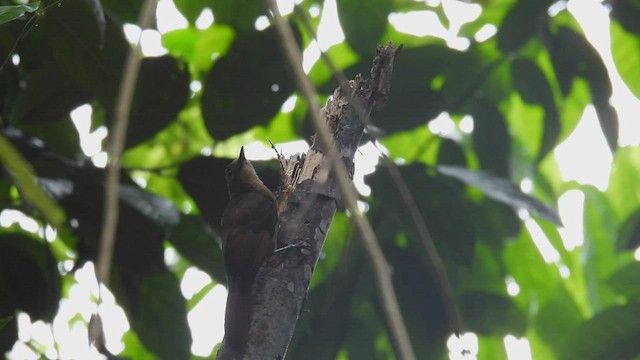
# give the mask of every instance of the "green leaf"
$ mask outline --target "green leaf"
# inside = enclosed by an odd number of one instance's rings
[[[611,150],[615,152],[617,147],[618,131],[618,119],[617,114],[609,101],[612,94],[612,86],[603,60],[586,38],[568,27],[560,26],[557,31],[548,37],[547,42],[553,65],[563,94],[568,94],[573,83],[573,79],[578,76],[584,78],[588,81],[593,105],[596,110],[602,131]]]
[[[545,115],[544,110],[540,105],[530,105],[524,102],[516,92],[513,92],[508,101],[502,104],[501,109],[505,115],[509,125],[509,130],[513,137],[512,149],[512,155],[516,158],[511,163],[512,169],[515,174],[528,175],[530,167],[536,157],[540,152],[540,146],[543,136],[543,125]],[[521,121],[525,119],[528,121]]]
[[[591,319],[587,321],[570,334],[559,358],[569,360],[578,359],[582,360],[619,359],[631,359],[640,355],[640,348],[637,341],[640,337],[640,323],[637,318],[640,313],[640,303],[631,303],[624,305],[612,307],[597,314]]]
[[[610,27],[611,35],[611,49],[614,62],[622,79],[636,97],[640,98],[640,36],[632,34],[624,30],[620,23],[616,21],[611,21]]]
[[[18,5],[0,6],[0,25],[16,19],[26,13],[30,13],[36,11],[39,7],[40,1],[22,5]]]
[[[106,17],[94,6],[94,2],[90,0],[84,0],[75,2],[63,1],[49,9],[37,31],[47,36],[50,47],[54,49],[53,57],[66,74],[74,79],[77,83],[100,99],[104,106],[109,109],[113,107],[118,93],[125,57],[131,47],[124,35],[122,25],[116,22],[110,17]]]
[[[145,276],[140,289],[140,312],[139,319],[134,322],[134,328],[142,341],[149,350],[162,358],[169,359],[189,359],[191,355],[190,347],[192,342],[190,330],[187,321],[186,302],[181,293],[179,282],[173,274],[169,273]]]
[[[337,4],[339,21],[344,32],[346,40],[350,47],[357,53],[364,58],[369,58],[375,54],[376,47],[388,24],[388,15],[393,9],[393,1],[389,0],[372,0],[364,2],[357,0],[338,0]],[[363,18],[363,14],[366,14],[366,18]]]
[[[57,311],[60,294],[60,277],[57,270],[57,266],[47,243],[25,235],[16,233],[0,234],[0,297],[6,300],[0,300],[0,315],[14,314],[16,309],[26,312],[35,320],[52,321]]]
[[[477,237],[472,223],[470,209],[464,197],[464,189],[443,176],[428,173],[423,165],[400,166],[399,170],[411,192],[422,216],[423,216],[438,250],[443,257],[469,267],[473,256],[474,243]],[[372,197],[371,206],[374,213],[373,217],[379,216],[380,221],[375,222],[376,233],[385,234],[382,238],[392,241],[399,231],[406,232],[411,247],[422,253],[422,244],[415,235],[414,226],[405,210],[406,206],[398,196],[393,183],[386,172],[379,171],[366,178],[366,183],[372,187]]]
[[[130,329],[123,335],[122,340],[125,346],[122,352],[117,355],[120,357],[131,359],[142,360],[156,360],[158,357],[147,349],[145,347],[137,335],[134,331]]]
[[[350,218],[342,212],[337,212],[334,216],[328,233],[327,234],[322,250],[325,255],[322,261],[318,262],[309,288],[326,282],[330,282],[331,277],[337,269],[343,259],[342,252],[353,237],[353,234]]]
[[[626,297],[629,300],[640,300],[640,262],[634,262],[616,271],[606,282],[619,294]]]
[[[105,12],[109,14],[109,17],[114,17],[121,24],[127,23],[131,24],[135,24],[138,22],[141,9],[142,9],[143,3],[142,1],[109,0],[108,0],[99,0]]]
[[[398,131],[386,137],[382,141],[383,145],[389,150],[391,159],[402,159],[410,163],[418,161],[427,164],[432,164],[436,162],[439,146],[442,140],[441,138],[434,134],[425,126],[421,126],[413,130],[400,132]],[[414,144],[414,146],[406,146],[406,144]]]
[[[467,163],[464,152],[461,146],[455,141],[444,137],[441,141],[440,146],[438,153],[437,163],[440,164],[449,165],[466,166]]]
[[[219,245],[220,241],[219,234],[215,233],[207,224],[197,217],[186,215],[182,215],[178,224],[171,228],[169,237],[168,239],[178,252],[194,265],[207,273],[218,282],[224,282],[225,276],[222,264],[222,256]]]
[[[462,295],[460,307],[466,328],[479,334],[490,335],[499,335],[504,336],[511,334],[518,336],[523,336],[526,330],[526,319],[524,313],[507,297],[485,292],[469,292]]]
[[[621,25],[627,31],[631,33],[640,34],[640,23],[637,21],[640,17],[640,3],[636,0],[622,0],[609,3],[608,4],[611,10],[610,17]]]
[[[511,142],[506,122],[501,112],[496,108],[495,104],[487,100],[479,100],[473,103],[472,113],[474,120],[474,130],[472,134],[473,143],[473,147],[480,163],[481,167],[492,173],[505,178],[510,176],[511,146]]]
[[[234,38],[234,32],[229,26],[215,24],[206,29],[201,30],[191,27],[172,31],[165,33],[162,37],[162,45],[168,50],[170,54],[176,57],[183,58],[198,70],[203,72],[209,70],[215,59],[224,56],[231,45]]]
[[[11,117],[16,127],[28,132],[32,136],[38,136],[50,146],[59,151],[63,149],[69,150],[63,153],[72,157],[77,156],[80,150],[77,132],[69,118],[70,112],[77,107],[89,101],[92,97],[90,93],[76,84],[72,78],[63,72],[55,62],[47,61],[25,74],[26,83],[17,94],[11,108]],[[56,136],[48,137],[54,133],[72,143],[58,146]],[[66,141],[58,141],[62,144]]]
[[[534,243],[528,230],[523,227],[521,234],[516,240],[505,245],[503,252],[503,259],[505,267],[507,273],[511,275],[520,287],[521,291],[514,299],[522,308],[527,309],[534,303],[544,302],[553,295],[558,285],[563,281],[555,266],[546,263],[543,258],[540,252]]]
[[[617,246],[618,250],[634,250],[640,246],[640,209],[638,209],[630,215],[627,218],[621,226],[620,229],[617,242]]]
[[[237,31],[241,33],[250,32],[255,30],[255,23],[257,18],[262,15],[266,15],[267,13],[266,3],[262,1],[246,0],[217,0],[215,1],[210,1],[209,4],[212,9],[216,23],[221,24],[229,25]]]
[[[208,4],[209,0],[174,0],[174,3],[177,9],[186,17],[190,24],[194,24],[200,15],[203,10]]]
[[[357,54],[345,43],[340,43],[329,48],[325,53],[333,62],[337,69],[343,70],[356,64],[359,58]],[[333,75],[331,70],[321,57],[314,65],[309,72],[309,76],[313,81],[315,85],[321,85],[332,79]]]
[[[453,166],[438,166],[437,170],[444,175],[452,177],[477,188],[490,198],[495,200],[517,208],[523,208],[535,215],[559,225],[561,225],[561,221],[555,209],[543,203],[539,200],[529,195],[524,193],[515,185],[507,179],[496,177],[484,171],[474,171],[466,168]]]
[[[31,166],[8,140],[4,135],[0,134],[0,161],[12,176],[15,183],[24,199],[30,203],[41,212],[45,219],[51,224],[56,227],[61,226],[65,219],[65,212],[42,188],[37,182]]]
[[[393,132],[415,128],[428,122],[445,109],[445,98],[433,84],[434,80],[444,69],[446,64],[450,64],[459,54],[453,50],[443,45],[430,45],[419,48],[403,50],[401,55],[396,59],[394,69],[391,96],[385,107],[375,115],[376,123],[386,131]]]
[[[518,217],[517,213],[512,207],[499,202],[488,199],[473,205],[473,218],[477,231],[478,240],[481,240],[495,249],[501,249],[505,242],[519,234],[522,226],[522,222]]]
[[[581,190],[585,193],[584,208],[584,242],[582,260],[585,264],[585,278],[588,288],[588,297],[591,308],[596,311],[618,303],[618,298],[612,290],[602,281],[611,275],[620,265],[616,250],[615,237],[611,235],[617,232],[618,222],[609,200],[604,194],[592,187],[585,187]]]
[[[253,32],[238,38],[225,57],[217,60],[207,75],[203,85],[203,91],[201,99],[202,114],[208,131],[214,139],[224,139],[247,130],[256,125],[266,125],[277,113],[286,99],[291,95],[295,87],[287,61],[283,55],[275,28],[271,27],[266,30]]]
[[[499,31],[497,37],[499,48],[506,53],[515,52],[527,42],[531,38],[535,36],[541,26],[545,26],[548,6],[553,2],[549,0],[519,0],[509,10],[499,27]]]
[[[127,134],[127,148],[136,145],[152,137],[177,118],[180,111],[187,103],[190,93],[189,87],[190,77],[188,70],[182,66],[171,56],[153,57],[144,58],[141,66],[135,93],[131,108],[128,133]]]
[[[180,214],[171,201],[163,197],[152,194],[136,186],[125,184],[121,184],[119,190],[119,197],[121,201],[139,212],[160,226],[165,227],[175,226],[180,221]]]
[[[477,359],[505,360],[508,360],[503,337],[493,336],[484,336],[480,335],[478,338],[478,352]]]
[[[200,113],[200,107],[191,99],[191,104],[181,110],[176,120],[171,122],[151,138],[129,149],[124,153],[122,163],[124,168],[145,169],[166,169],[199,155],[203,148],[212,145],[212,141],[207,132]]]
[[[511,65],[512,77],[516,88],[523,100],[530,104],[539,104],[544,108],[545,112],[544,130],[542,140],[537,158],[538,162],[551,151],[557,143],[560,133],[560,122],[558,111],[554,99],[552,89],[545,75],[536,63],[527,59],[517,59]]]
[[[540,336],[550,347],[559,352],[566,343],[567,339],[583,321],[584,319],[572,297],[563,286],[559,286],[549,299],[541,304],[534,321],[534,326]]]
[[[220,229],[220,221],[222,217],[224,206],[228,200],[228,196],[224,171],[232,159],[224,159],[200,156],[180,165],[181,166],[178,174],[178,178],[187,193],[194,201],[197,205],[201,215],[213,229]]]
[[[635,211],[640,203],[640,189],[636,186],[640,180],[640,147],[636,146],[628,146],[619,149],[615,155],[611,169],[611,173],[609,182],[609,186],[605,193],[607,198],[610,202],[617,216],[618,221],[622,222],[634,211]]]

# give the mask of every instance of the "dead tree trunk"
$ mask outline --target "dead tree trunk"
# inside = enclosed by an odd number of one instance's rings
[[[283,175],[281,191],[278,195],[279,210],[278,241],[279,245],[302,244],[306,246],[276,253],[261,270],[254,285],[254,301],[248,342],[243,354],[234,354],[224,342],[218,354],[218,360],[242,359],[251,360],[284,359],[289,342],[293,334],[298,317],[302,309],[310,282],[330,225],[340,200],[339,193],[329,159],[323,151],[323,144],[316,140],[307,154],[294,156],[287,160],[283,160]],[[359,76],[340,85],[334,92],[333,97],[321,112],[321,116],[332,132],[334,144],[341,158],[351,175],[353,174],[353,157],[359,145],[365,126],[361,118],[363,113],[366,117],[372,108],[379,109],[384,105],[390,91],[390,83],[394,57],[399,50],[391,44],[378,48],[369,79]]]

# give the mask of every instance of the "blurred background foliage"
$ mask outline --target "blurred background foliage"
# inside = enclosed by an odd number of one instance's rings
[[[457,1],[337,0],[337,14],[346,39],[326,51],[347,77],[368,73],[377,44],[391,40],[405,48],[396,61],[391,100],[373,119],[381,132],[381,143],[400,167],[444,261],[466,331],[476,334],[476,345],[464,344],[466,358],[507,359],[504,337],[527,338],[533,359],[631,359],[640,357],[640,264],[633,258],[640,244],[640,152],[637,145],[619,146],[619,113],[611,106],[612,84],[604,62],[562,0],[480,0],[466,4],[481,12],[470,21],[453,25],[451,7]],[[131,327],[124,336],[123,358],[194,359],[187,315],[216,283],[225,283],[216,233],[227,198],[222,171],[241,145],[255,141],[280,143],[309,138],[312,133],[304,101],[300,100],[273,28],[265,25],[265,3],[252,0],[176,0],[172,2],[188,23],[185,27],[160,34],[165,53],[144,58],[134,97],[123,163],[119,219],[111,288]],[[130,44],[122,28],[137,21],[141,1],[49,0],[31,4],[2,0],[0,4],[0,213],[0,353],[5,353],[22,341],[36,354],[56,358],[60,343],[48,346],[18,335],[17,314],[27,313],[32,321],[53,322],[62,299],[69,298],[75,271],[94,259],[103,218],[104,154],[86,154],[81,133],[104,134],[90,139],[108,149],[109,137],[103,128],[111,125],[123,63]],[[333,223],[288,354],[291,359],[395,359],[368,264],[346,214],[338,212]],[[462,358],[461,351],[446,341],[451,335],[424,250],[387,173],[378,170],[365,178],[372,192],[363,197],[393,273],[394,283],[415,351],[421,359]],[[613,157],[608,185],[601,188],[562,179],[554,151],[575,129],[589,103],[594,106],[602,135]],[[640,2],[632,0],[609,0],[611,49],[618,72],[635,96],[640,96]],[[407,14],[424,11],[467,43],[461,50],[437,37],[407,34],[390,23],[390,15]],[[303,0],[288,17],[302,47],[309,47],[327,2]],[[575,207],[585,242],[571,246],[554,208],[563,194],[584,195],[584,206]],[[214,281],[187,299],[180,290],[180,280],[192,265],[207,273]],[[328,66],[319,60],[308,72],[324,100],[336,86]],[[276,163],[258,164],[263,178],[274,190],[278,184]],[[84,131],[72,117],[72,110],[89,103],[92,110]],[[446,135],[427,126],[446,114],[455,128]],[[202,27],[197,24],[204,10],[212,12],[214,21]],[[31,228],[9,218],[15,213],[36,223]],[[87,324],[88,319],[76,316],[68,324]],[[168,263],[165,254],[174,250],[178,257]],[[481,29],[496,30],[478,41]]]

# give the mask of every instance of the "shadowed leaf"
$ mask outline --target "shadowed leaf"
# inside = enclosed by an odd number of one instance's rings
[[[558,225],[562,225],[561,220],[555,209],[554,209],[531,196],[522,192],[515,184],[506,179],[497,177],[483,171],[475,171],[460,167],[450,166],[437,166],[437,170],[443,174],[457,179],[468,185],[475,187],[482,191],[486,196],[500,202],[507,204],[516,208],[522,208],[533,214]]]
[[[574,332],[569,335],[565,346],[559,357],[568,360],[578,359],[582,360],[619,359],[632,359],[640,355],[640,348],[637,341],[640,337],[640,323],[637,318],[640,313],[640,303],[631,303],[624,305],[611,307],[597,314],[592,318],[581,325]]]

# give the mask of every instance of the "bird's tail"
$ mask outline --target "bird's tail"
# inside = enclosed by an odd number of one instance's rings
[[[225,342],[229,344],[231,348],[237,351],[241,351],[246,345],[249,331],[251,312],[251,282],[247,283],[244,281],[235,281],[230,283],[225,315]]]

